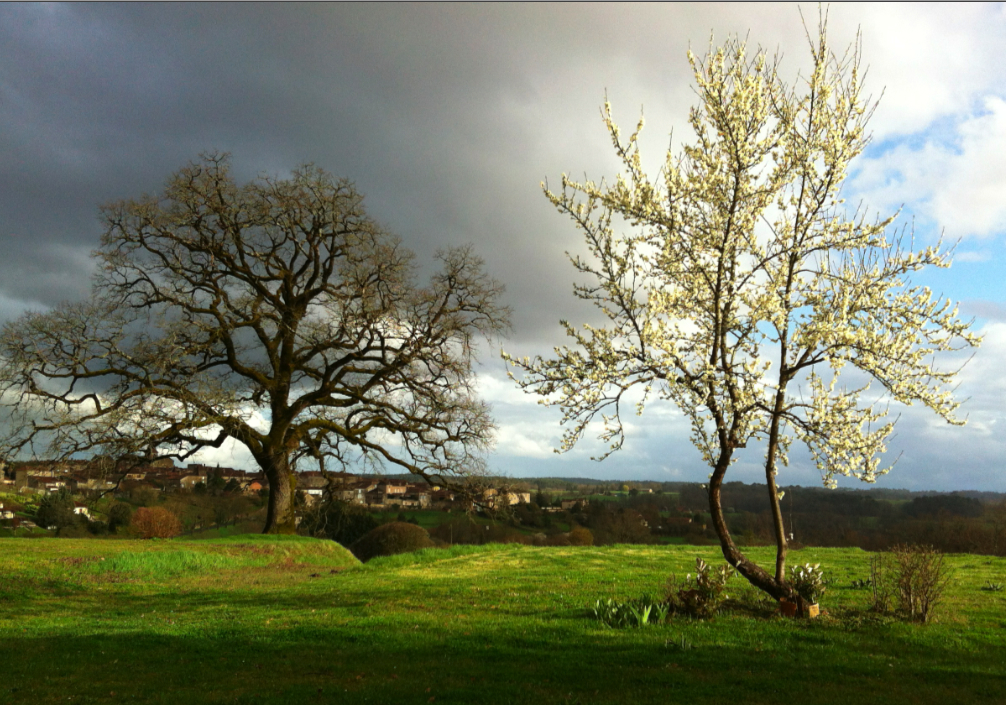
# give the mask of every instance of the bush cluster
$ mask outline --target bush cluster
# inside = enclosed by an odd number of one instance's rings
[[[334,499],[323,503],[305,513],[299,528],[300,533],[319,538],[328,538],[348,547],[379,526],[378,521],[363,507]]]

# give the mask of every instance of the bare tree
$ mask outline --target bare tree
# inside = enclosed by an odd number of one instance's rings
[[[952,392],[956,371],[933,367],[934,354],[980,344],[953,305],[910,283],[910,274],[928,266],[948,267],[950,254],[937,245],[913,252],[904,232],[888,233],[894,217],[869,222],[860,213],[848,214],[840,191],[850,163],[870,141],[865,127],[874,107],[862,97],[859,44],[840,57],[829,50],[823,16],[817,38],[808,37],[813,64],[799,91],[785,84],[764,51],[749,54],[745,43],[734,38],[702,60],[689,53],[700,103],[689,116],[697,139],[678,156],[669,152],[657,180],[643,172],[637,130],[626,138],[619,131],[606,104],[602,115],[624,170],[613,183],[576,182],[563,175],[561,192],[545,195],[583,231],[591,257],[571,257],[574,267],[588,282],[575,287],[576,296],[595,304],[608,320],[607,327],[563,325],[576,346],[559,348],[555,359],[509,359],[526,374],[518,384],[562,408],[568,428],[561,449],[570,450],[595,418],[603,419],[607,456],[624,442],[621,416],[628,390],[639,388],[638,414],[653,396],[674,403],[691,422],[693,441],[712,471],[707,489],[711,515],[726,559],[751,583],[777,599],[799,600],[785,574],[787,542],[776,478],[794,439],[807,445],[829,487],[839,474],[871,482],[886,471],[879,464],[894,423],[885,421],[888,408],[867,398],[871,377],[897,402],[923,404],[950,423],[962,424]],[[750,560],[731,538],[721,503],[722,485],[729,468],[750,441],[765,443],[764,469],[777,549],[774,570],[770,572]],[[859,374],[847,387],[842,372],[852,368]]]
[[[68,457],[74,454],[169,456],[182,459],[231,439],[245,445],[270,481],[267,533],[294,531],[295,466],[304,459],[343,466],[359,461],[390,465],[451,487],[481,474],[494,427],[487,407],[472,391],[476,340],[508,329],[510,312],[500,301],[504,287],[484,274],[482,261],[466,246],[437,253],[442,266],[425,287],[416,286],[413,254],[368,216],[353,185],[311,166],[300,167],[289,179],[262,178],[241,187],[232,180],[226,155],[206,155],[169,179],[164,195],[114,203],[102,208],[105,229],[90,300],[28,314],[5,326],[0,341],[10,431],[5,442],[9,453]]]

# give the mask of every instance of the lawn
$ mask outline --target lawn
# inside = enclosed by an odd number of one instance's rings
[[[729,610],[712,621],[677,620],[667,625],[621,630],[607,628],[588,617],[588,605],[599,597],[635,597],[644,592],[659,592],[668,575],[693,570],[695,556],[718,560],[714,547],[675,546],[555,547],[504,546],[458,547],[376,560],[363,566],[333,542],[241,536],[203,541],[149,541],[5,539],[0,544],[0,703],[509,703],[1002,703],[1006,697],[1006,593],[981,590],[986,581],[1006,582],[1006,560],[966,555],[950,557],[956,576],[939,623],[923,626],[874,617],[864,611],[868,593],[851,587],[851,579],[867,577],[868,554],[856,549],[804,549],[792,560],[820,562],[836,580],[823,600],[828,617],[810,621],[784,620],[735,578]],[[751,549],[763,561],[769,549]]]

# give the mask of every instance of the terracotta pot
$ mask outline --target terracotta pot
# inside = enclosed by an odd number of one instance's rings
[[[794,618],[800,616],[808,618],[815,618],[819,616],[820,612],[819,604],[815,603],[807,605],[805,614],[800,615],[797,603],[790,602],[784,599],[779,601],[779,611],[784,616]]]

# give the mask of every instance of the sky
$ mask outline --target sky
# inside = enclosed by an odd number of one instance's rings
[[[662,162],[673,130],[675,146],[689,140],[688,110],[696,101],[686,55],[737,34],[782,56],[782,75],[791,80],[809,64],[805,32],[797,5],[715,4],[301,5],[291,4],[0,4],[0,242],[0,321],[88,295],[92,251],[100,241],[99,204],[161,191],[167,177],[205,151],[230,152],[238,179],[282,174],[307,161],[356,183],[372,216],[401,238],[429,268],[436,249],[470,242],[507,289],[506,302],[514,309],[514,331],[502,345],[514,355],[546,354],[566,341],[558,320],[591,321],[592,312],[572,295],[574,272],[565,254],[584,251],[575,227],[543,197],[541,182],[557,183],[563,174],[612,179],[619,169],[599,112],[606,95],[625,130],[644,113],[643,158],[651,173]],[[874,140],[850,171],[846,198],[915,227],[917,243],[958,242],[954,266],[915,279],[956,302],[985,340],[961,372],[957,393],[969,424],[951,427],[924,408],[893,409],[901,416],[886,459],[899,461],[877,486],[916,489],[1006,491],[1006,364],[1006,246],[1006,63],[1002,62],[1006,12],[1000,4],[837,4],[829,9],[829,40],[843,49],[861,32],[867,91],[881,101],[870,124]],[[570,453],[557,455],[561,415],[514,388],[495,343],[484,346],[478,387],[493,407],[500,430],[490,466],[513,476],[557,476],[702,482],[709,472],[688,440],[688,423],[674,408],[656,403],[630,419],[625,447],[600,464],[589,459],[600,447],[590,434]],[[820,474],[806,456],[796,452],[780,475],[781,484],[820,485]],[[224,465],[252,467],[248,453],[232,445],[199,458]],[[742,457],[727,479],[759,481],[758,450]],[[817,5],[802,6],[811,27],[817,24]]]

